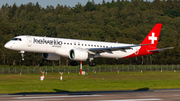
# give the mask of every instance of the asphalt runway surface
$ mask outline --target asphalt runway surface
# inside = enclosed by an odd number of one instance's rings
[[[1,94],[0,97],[0,101],[57,101],[55,100],[62,101],[180,101],[180,89],[157,90],[139,89],[137,90],[119,91],[96,91],[78,92],[74,92],[56,93],[31,93],[33,94],[27,93],[8,94]]]

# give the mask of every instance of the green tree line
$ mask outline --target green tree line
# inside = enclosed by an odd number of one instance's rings
[[[66,58],[61,57],[61,61],[48,61],[43,59],[41,53],[25,53],[25,61],[21,61],[21,55],[16,51],[9,50],[4,48],[4,44],[14,37],[20,35],[27,35],[42,36],[62,38],[68,38],[88,40],[113,42],[126,43],[140,44],[156,23],[161,23],[163,24],[158,45],[159,48],[168,47],[170,46],[175,48],[171,50],[167,50],[161,53],[152,55],[134,58],[124,59],[110,59],[98,58],[94,60],[98,64],[160,64],[179,64],[180,58],[180,39],[180,0],[154,0],[153,2],[140,0],[120,0],[108,2],[102,0],[102,4],[96,4],[94,0],[86,2],[86,5],[77,4],[73,7],[63,6],[59,4],[55,7],[50,5],[45,8],[41,7],[38,2],[36,4],[30,3],[26,4],[22,4],[18,7],[15,3],[11,6],[7,4],[3,5],[0,9],[0,65],[31,65],[35,66],[50,65],[67,65],[70,60]],[[83,62],[83,64],[87,64],[88,62]]]

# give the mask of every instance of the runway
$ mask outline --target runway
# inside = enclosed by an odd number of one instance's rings
[[[66,101],[70,100],[73,101],[111,101],[180,101],[180,89],[176,89],[158,90],[143,90],[139,89],[141,90],[117,91],[96,91],[78,92],[74,92],[60,93],[56,93],[50,94],[52,93],[33,94],[20,93],[18,94],[1,94],[0,96],[0,100],[3,101],[31,101],[29,100],[37,101],[41,101],[39,100],[46,101],[57,101],[55,100]]]

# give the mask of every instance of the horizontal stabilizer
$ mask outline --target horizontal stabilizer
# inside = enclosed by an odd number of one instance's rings
[[[164,50],[169,49],[173,49],[175,47],[166,47],[168,48],[164,48],[152,50],[147,50],[150,52],[162,52]]]

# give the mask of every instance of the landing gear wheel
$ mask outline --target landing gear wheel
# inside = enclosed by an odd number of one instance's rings
[[[89,64],[89,66],[96,66],[96,63],[94,61],[90,61]]]

